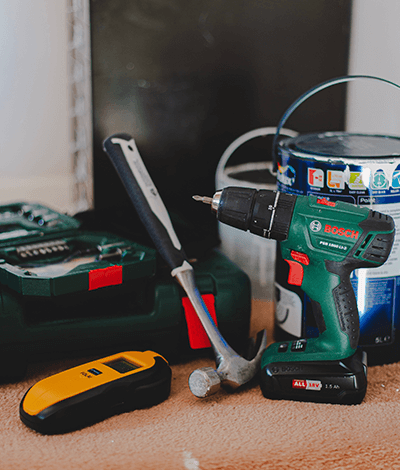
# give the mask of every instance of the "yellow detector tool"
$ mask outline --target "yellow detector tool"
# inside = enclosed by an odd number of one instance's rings
[[[52,434],[72,431],[93,424],[113,415],[140,408],[150,407],[163,401],[169,396],[171,381],[171,370],[166,360],[160,355],[151,351],[140,352],[130,351],[113,355],[72,368],[39,381],[28,390],[20,404],[20,417],[23,423],[29,427],[43,434]]]

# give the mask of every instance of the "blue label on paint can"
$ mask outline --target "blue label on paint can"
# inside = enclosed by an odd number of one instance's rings
[[[333,201],[338,200],[367,207],[392,216],[397,228],[395,240],[389,260],[380,268],[355,270],[352,274],[351,281],[356,295],[360,318],[360,346],[388,345],[393,343],[395,330],[400,328],[400,158],[379,158],[363,159],[359,158],[315,157],[294,155],[291,149],[281,146],[280,150],[277,174],[277,186],[279,191],[300,195],[317,195]],[[291,335],[311,337],[319,334],[312,314],[310,300],[302,291],[296,290],[283,281],[282,277],[278,275],[285,262],[277,257],[277,298],[276,319],[278,326]]]

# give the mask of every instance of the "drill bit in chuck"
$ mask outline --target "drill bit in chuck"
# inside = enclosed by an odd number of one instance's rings
[[[199,195],[192,196],[194,200],[207,204],[211,205],[211,210],[215,212],[219,211],[218,210],[222,191],[217,191],[214,195],[213,197],[201,196],[197,196]]]
[[[191,197],[197,201],[202,202],[206,204],[212,204],[213,198],[204,196],[195,195]]]

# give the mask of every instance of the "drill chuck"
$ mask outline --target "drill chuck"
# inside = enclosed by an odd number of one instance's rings
[[[217,191],[212,198],[194,196],[195,199],[211,205],[212,210],[216,212],[217,219],[223,223],[245,231],[249,231],[260,236],[277,240],[282,241],[287,239],[291,220],[296,200],[296,196],[271,190],[260,190],[238,187],[227,187],[221,191]]]

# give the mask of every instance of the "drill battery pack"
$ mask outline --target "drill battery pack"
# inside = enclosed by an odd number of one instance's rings
[[[261,371],[260,382],[262,392],[265,398],[338,404],[360,404],[365,397],[367,386],[367,354],[358,348],[355,354],[343,360],[319,361],[272,362],[264,366]],[[281,350],[287,346],[299,349],[304,347],[306,340],[292,341],[292,347],[289,343],[281,343]]]
[[[169,271],[159,266],[155,249],[113,232],[82,229],[80,218],[61,214],[40,204],[16,203],[0,207],[0,352],[5,359],[0,363],[0,380],[18,379],[24,375],[28,363],[48,359],[76,356],[102,355],[127,350],[154,350],[173,362],[185,355],[208,352],[210,343],[189,312],[190,308],[179,285],[172,278]],[[193,264],[198,287],[215,316],[220,331],[232,347],[240,351],[247,343],[250,320],[251,300],[250,283],[246,274],[217,251],[211,249],[207,255]]]

